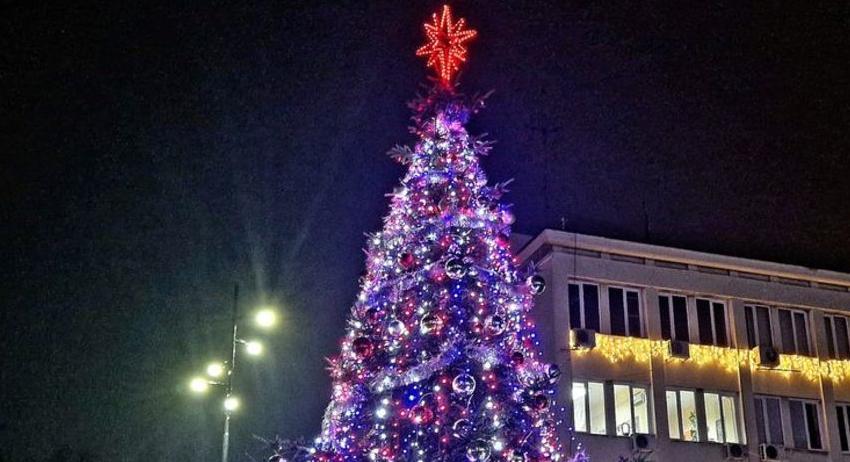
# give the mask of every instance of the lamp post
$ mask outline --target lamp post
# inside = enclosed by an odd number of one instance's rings
[[[238,336],[237,338],[238,324],[238,303],[239,287],[236,283],[234,290],[232,312],[232,343],[231,366],[227,372],[226,393],[224,402],[225,414],[225,418],[222,442],[222,462],[228,462],[229,443],[230,435],[230,422],[232,413],[239,406],[232,396],[233,386],[233,376],[236,366]]]
[[[239,322],[241,318],[238,312],[239,287],[237,283],[234,287],[231,317],[231,352],[229,364],[216,362],[208,364],[206,371],[208,376],[214,380],[198,377],[191,380],[190,389],[195,393],[205,393],[211,385],[224,387],[225,393],[225,398],[223,402],[225,417],[224,427],[222,437],[222,462],[228,462],[230,431],[230,423],[232,415],[239,407],[240,401],[234,394],[233,380],[237,365],[237,358],[238,345],[244,345],[246,353],[253,356],[261,354],[263,350],[262,344],[254,340],[249,341],[239,337]],[[277,317],[273,309],[265,308],[256,312],[254,321],[260,328],[268,328],[273,326],[276,322]]]

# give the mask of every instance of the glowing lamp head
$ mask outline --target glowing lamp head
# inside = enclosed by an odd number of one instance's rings
[[[264,308],[255,313],[254,320],[256,325],[262,328],[270,328],[275,326],[278,320],[276,312],[270,308]]]
[[[209,389],[209,384],[207,380],[201,377],[194,377],[190,382],[189,386],[191,391],[195,393],[204,393]]]
[[[223,376],[225,372],[225,368],[224,365],[218,362],[213,362],[208,365],[206,369],[207,375],[214,378],[219,378]]]
[[[259,342],[254,340],[245,342],[245,347],[246,351],[249,355],[256,356],[260,356],[263,352],[263,345]]]
[[[240,402],[238,398],[233,396],[228,396],[223,403],[224,409],[229,412],[237,411],[240,406]]]

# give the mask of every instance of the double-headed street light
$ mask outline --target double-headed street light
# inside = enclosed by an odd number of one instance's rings
[[[233,394],[233,378],[237,363],[237,353],[239,345],[243,345],[245,353],[251,356],[259,356],[264,352],[263,344],[254,339],[246,340],[238,336],[239,322],[242,318],[238,313],[238,297],[239,289],[237,284],[234,288],[234,295],[232,313],[231,361],[208,363],[206,370],[206,377],[195,377],[191,379],[189,384],[190,390],[196,393],[206,393],[211,386],[219,386],[225,388],[225,397],[223,404],[225,415],[225,421],[222,444],[222,462],[228,462],[230,423],[231,416],[240,406],[240,399]],[[254,324],[260,328],[267,329],[274,327],[278,321],[277,312],[271,307],[266,307],[259,308],[253,315]]]

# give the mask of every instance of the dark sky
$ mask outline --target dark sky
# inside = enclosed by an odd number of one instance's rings
[[[185,393],[185,379],[228,349],[227,319],[233,282],[243,285],[242,309],[267,301],[281,305],[286,325],[269,340],[269,355],[241,369],[237,385],[245,407],[234,420],[234,453],[257,449],[249,434],[314,435],[330,391],[323,358],[334,353],[363,267],[363,233],[379,229],[391,189],[403,170],[383,154],[394,144],[408,142],[406,103],[427,76],[414,52],[422,40],[421,23],[440,3],[419,1],[285,3],[277,2],[113,2],[72,7],[72,2],[5,2],[0,13],[0,214],[3,270],[0,354],[0,450],[17,458],[42,457],[63,444],[121,461],[209,461],[218,456],[221,418],[218,399],[197,400]],[[462,83],[465,92],[495,90],[487,109],[471,123],[472,132],[488,132],[499,144],[484,165],[493,181],[516,178],[509,200],[515,204],[517,232],[535,233],[564,219],[569,230],[850,272],[850,77],[850,8],[846,2],[700,2],[455,1],[455,10],[479,31]]]

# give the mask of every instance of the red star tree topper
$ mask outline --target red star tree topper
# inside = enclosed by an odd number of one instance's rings
[[[443,83],[447,84],[451,82],[453,74],[457,72],[461,63],[466,61],[467,50],[464,43],[477,35],[477,31],[470,29],[464,29],[466,21],[462,18],[453,23],[451,10],[448,5],[444,5],[440,16],[435,12],[432,16],[432,22],[423,24],[428,42],[417,50],[416,56],[428,56],[427,66],[435,69]]]

